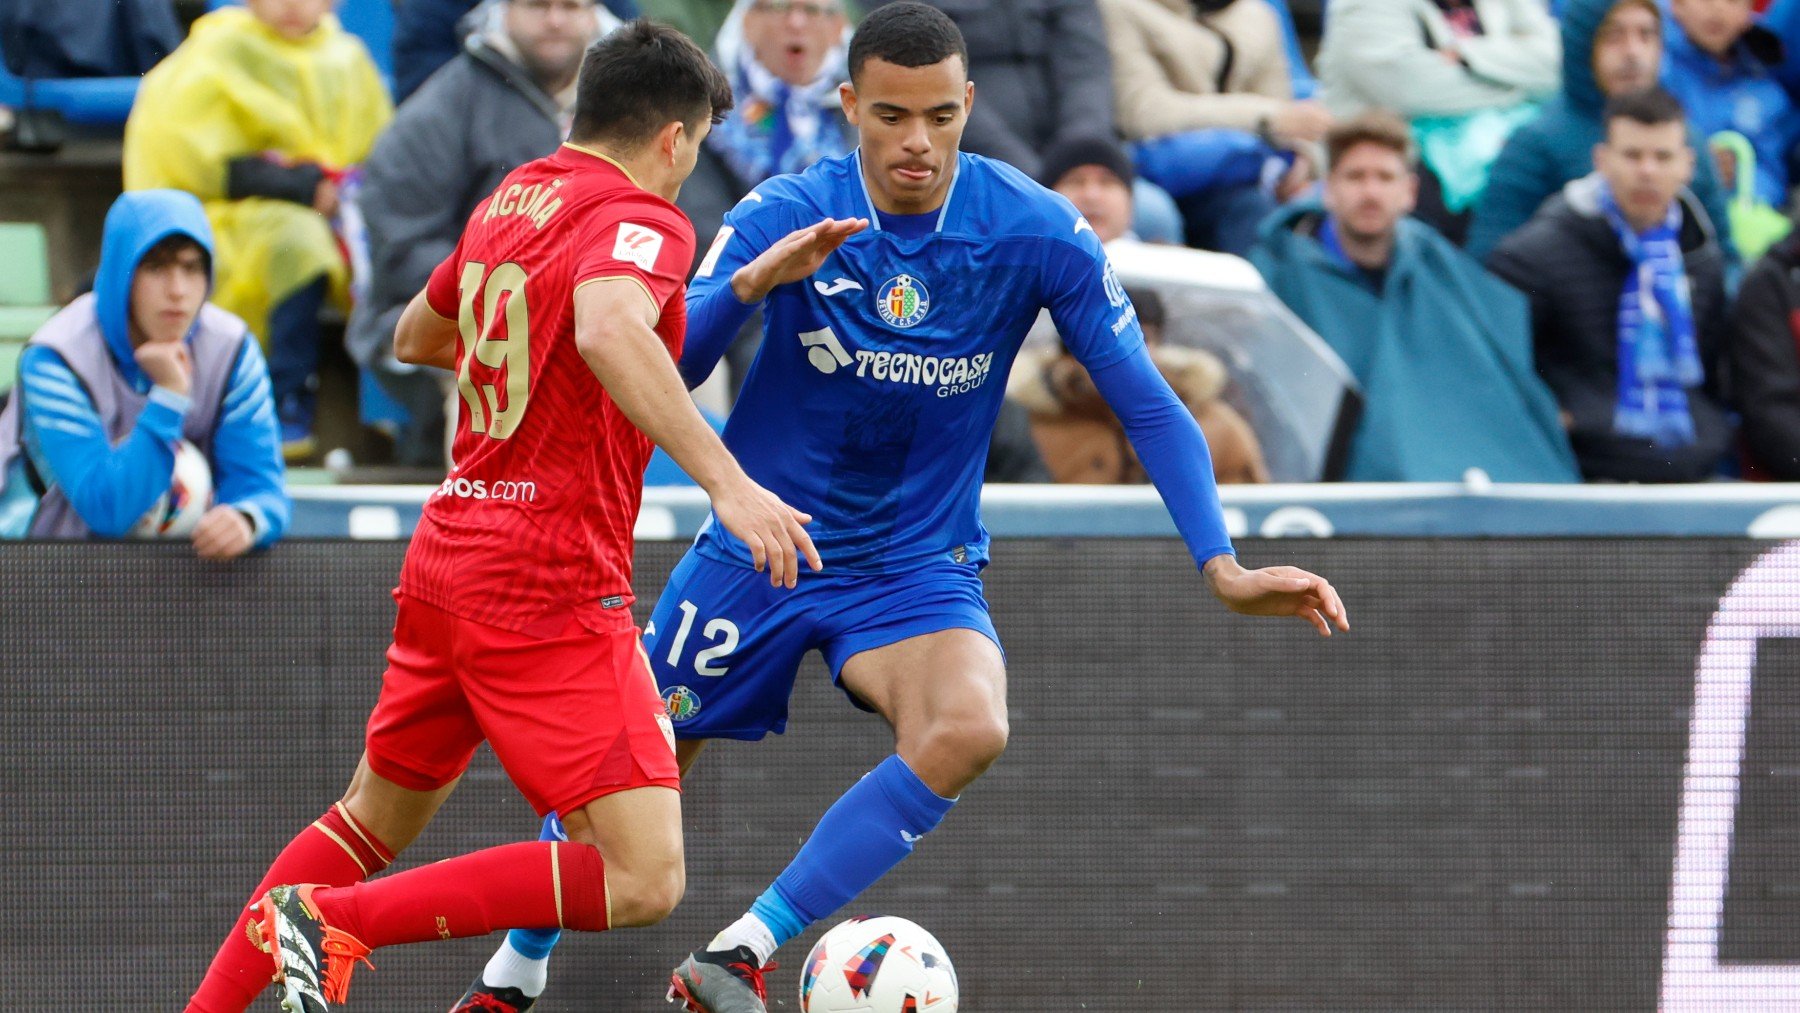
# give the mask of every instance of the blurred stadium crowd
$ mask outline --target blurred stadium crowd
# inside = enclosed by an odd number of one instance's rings
[[[1107,244],[1167,250],[1167,271],[1207,286],[1208,264],[1176,246],[1249,260],[1272,295],[1339,357],[1361,394],[1329,478],[1357,481],[1459,480],[1472,467],[1500,481],[1678,482],[1800,479],[1800,237],[1789,236],[1795,158],[1800,146],[1800,0],[1401,0],[1333,0],[1291,11],[1284,0],[933,0],[962,27],[978,92],[963,147],[1014,164],[1070,199]],[[124,191],[186,191],[205,211],[211,304],[240,318],[266,354],[221,364],[211,389],[196,375],[194,397],[250,397],[233,369],[267,368],[267,410],[288,463],[319,460],[321,351],[342,339],[364,418],[390,435],[392,464],[442,472],[451,378],[396,362],[390,340],[400,309],[453,247],[468,214],[513,167],[551,151],[569,131],[575,72],[587,43],[639,13],[670,21],[710,48],[739,96],[729,120],[713,132],[681,199],[706,251],[724,213],[762,180],[850,150],[856,141],[837,104],[856,8],[838,0],[251,0],[0,0],[0,121],[12,159],[50,158],[69,126],[121,136]],[[1145,482],[1122,431],[1052,332],[1045,331],[1018,358],[994,442],[990,481]],[[1207,431],[1221,482],[1269,481],[1259,432],[1243,402],[1243,365],[1185,340],[1180,302],[1141,284],[1132,290],[1164,372]],[[42,285],[44,244],[29,222],[0,226],[0,389],[14,388],[21,347],[57,326]],[[0,425],[0,472],[62,473],[48,442],[20,438],[31,427],[29,392]],[[718,377],[695,396],[720,421],[756,345],[754,320]],[[219,404],[205,416],[246,421],[256,409]],[[257,541],[270,534],[267,517],[244,510]],[[108,420],[114,444],[133,428],[129,418]]]

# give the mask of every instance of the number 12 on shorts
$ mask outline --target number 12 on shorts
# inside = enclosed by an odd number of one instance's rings
[[[740,632],[735,623],[723,618],[714,618],[704,624],[700,635],[712,645],[696,652],[693,661],[693,670],[700,676],[719,677],[727,674],[728,666],[715,663],[728,658],[739,644]],[[698,609],[692,602],[683,599],[677,606],[683,616],[671,640],[666,657],[667,664],[673,668],[681,668],[683,651],[697,621]]]

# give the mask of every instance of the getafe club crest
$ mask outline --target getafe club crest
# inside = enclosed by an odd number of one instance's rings
[[[676,724],[689,719],[700,713],[701,701],[697,694],[685,686],[674,686],[663,692],[663,698],[668,717]]]
[[[910,328],[924,319],[930,309],[930,299],[928,291],[921,281],[911,276],[902,274],[887,281],[876,292],[877,310],[883,320],[890,325],[899,328]]]

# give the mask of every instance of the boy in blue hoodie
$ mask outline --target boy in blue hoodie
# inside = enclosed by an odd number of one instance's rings
[[[124,193],[107,214],[95,290],[74,300],[36,332],[20,357],[18,388],[0,416],[0,537],[48,539],[118,538],[123,536],[171,487],[177,443],[184,438],[205,452],[214,477],[215,504],[204,514],[191,537],[196,553],[205,559],[229,559],[278,540],[287,527],[290,513],[267,366],[242,320],[206,302],[212,286],[213,235],[199,200],[172,189]]]

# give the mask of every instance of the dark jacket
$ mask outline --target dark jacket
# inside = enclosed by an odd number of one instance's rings
[[[927,0],[950,16],[962,30],[969,52],[970,74],[978,93],[963,139],[962,149],[1006,161],[1035,179],[1039,175],[1041,153],[1056,141],[1068,137],[1110,136],[1113,131],[1113,96],[1106,40],[1095,0]]]
[[[1592,73],[1593,40],[1603,19],[1618,0],[1568,0],[1561,19],[1563,50],[1562,93],[1547,103],[1541,115],[1512,134],[1490,169],[1488,185],[1477,202],[1464,247],[1478,259],[1486,256],[1505,236],[1526,223],[1543,203],[1569,182],[1592,172],[1592,147],[1605,138],[1602,114],[1606,99]],[[1697,144],[1696,175],[1691,187],[1717,229],[1728,259],[1735,264],[1738,256],[1731,246],[1725,199],[1711,160]]]
[[[1697,344],[1705,375],[1704,385],[1687,393],[1698,441],[1687,447],[1667,447],[1614,432],[1613,418],[1617,395],[1617,317],[1621,292],[1630,267],[1613,230],[1598,211],[1599,177],[1590,176],[1569,184],[1523,227],[1502,241],[1487,260],[1490,270],[1525,293],[1530,302],[1537,366],[1570,420],[1570,439],[1584,476],[1590,479],[1647,482],[1693,482],[1710,478],[1733,440],[1732,426],[1725,413],[1724,355],[1730,328],[1724,287],[1725,257],[1707,215],[1690,193],[1681,194],[1684,217],[1681,240],[1691,292]]]
[[[1731,311],[1732,339],[1728,352],[1734,395],[1742,410],[1744,437],[1754,461],[1772,478],[1782,481],[1800,481],[1800,237],[1791,237],[1770,248],[1744,278]]]
[[[524,71],[475,35],[463,54],[447,64],[398,109],[392,122],[364,164],[363,186],[357,202],[366,221],[371,270],[368,292],[355,307],[347,334],[347,345],[356,361],[367,366],[387,353],[398,318],[408,301],[424,286],[434,268],[453,251],[470,212],[513,168],[554,151],[563,139],[557,106]]]
[[[0,0],[0,49],[8,69],[23,78],[67,78],[121,76],[137,77],[149,70],[180,45],[184,33],[168,0],[57,0],[53,3]]]
[[[483,0],[405,0],[396,4],[393,40],[395,102],[403,102],[439,69],[461,53],[463,32],[459,22]],[[602,0],[602,6],[623,21],[638,17],[638,6],[634,0]],[[711,43],[708,38],[699,41],[703,49]]]

